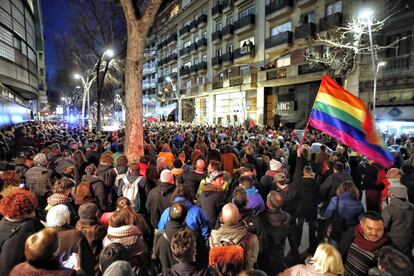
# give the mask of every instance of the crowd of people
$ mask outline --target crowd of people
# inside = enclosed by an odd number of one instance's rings
[[[199,126],[173,123],[149,123],[144,126],[144,154],[139,159],[129,160],[126,154],[125,131],[99,134],[80,127],[49,123],[32,122],[0,129],[0,275],[243,275],[347,275],[351,276],[374,275],[414,276],[413,259],[414,229],[414,137],[401,136],[386,142],[395,159],[393,168],[384,168],[316,130],[308,130],[301,144],[296,132],[287,128]]]

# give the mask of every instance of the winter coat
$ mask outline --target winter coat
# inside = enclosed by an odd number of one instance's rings
[[[134,203],[134,209],[138,212],[142,214],[146,214],[146,210],[145,205],[147,198],[148,195],[150,191],[150,188],[146,178],[138,173],[129,171],[126,174],[127,179],[129,183],[134,183],[137,178],[141,176],[141,178],[138,183],[138,188],[139,198],[136,197],[133,201]],[[122,189],[125,183],[124,182],[122,175],[118,175],[119,179],[118,183],[115,183],[117,187],[116,188],[118,196],[122,196],[124,194],[123,193]],[[140,204],[137,206],[138,202]]]
[[[403,167],[403,171],[404,169],[408,170],[401,176],[401,184],[407,187],[407,192],[410,203],[414,204],[414,167],[412,164],[411,166]]]
[[[116,174],[112,166],[113,165],[107,165],[99,164],[98,168],[97,169],[97,175],[103,182],[107,190],[114,185],[115,177],[116,179]]]
[[[336,191],[340,184],[341,183],[345,181],[350,180],[352,181],[352,178],[350,174],[346,172],[335,172],[332,174],[321,184],[320,189],[321,199],[326,203],[328,203],[331,199],[333,197],[336,195]]]
[[[38,199],[40,199],[44,197],[48,192],[51,192],[52,186],[52,178],[53,172],[44,166],[39,165],[31,168],[26,171],[25,175],[27,187],[28,187],[30,191],[34,193]]]
[[[24,275],[41,276],[70,276],[83,275],[83,273],[79,273],[72,269],[64,267],[62,263],[59,261],[52,260],[54,261],[48,261],[40,266],[36,266],[36,267],[32,265],[27,262],[21,263],[13,268],[9,276],[20,276]]]
[[[169,270],[169,275],[174,276],[200,276],[205,275],[205,271],[206,269],[201,265],[197,263],[176,263],[176,264],[172,266]]]
[[[317,209],[319,193],[319,186],[314,178],[303,178],[298,184],[297,188],[297,192],[300,199],[299,207],[298,208],[297,213],[299,217],[307,219],[317,219]]]
[[[344,221],[346,228],[357,225],[359,222],[359,217],[364,213],[364,209],[361,202],[357,199],[354,198],[350,192],[345,192],[339,196],[339,206],[338,210],[339,212],[339,216],[344,219]],[[338,196],[334,196],[330,201],[325,211],[324,215],[326,218],[330,218],[334,216],[336,212],[337,200]]]
[[[221,162],[221,155],[220,151],[216,149],[217,150],[208,149],[207,152],[207,161],[209,162],[211,160],[215,160]]]
[[[106,192],[105,186],[101,178],[94,176],[90,175],[87,175],[83,176],[82,180],[88,182],[90,185],[93,191],[95,198],[99,201],[99,205],[102,209],[103,210],[107,210],[109,206],[108,205],[108,196]]]
[[[201,194],[198,200],[199,205],[203,210],[206,215],[210,229],[213,229],[219,214],[222,208],[227,202],[225,193],[223,191],[219,190],[212,185],[204,186]]]
[[[384,224],[387,230],[388,234],[392,241],[395,246],[402,252],[410,257],[413,246],[414,218],[414,205],[406,201],[396,198],[391,198],[391,203],[385,207],[382,211],[382,215],[384,220]]]
[[[265,204],[260,194],[259,194],[257,189],[253,186],[251,187],[246,189],[247,198],[248,198],[247,208],[249,208],[253,210],[255,215],[257,215],[261,213],[265,208]]]
[[[182,201],[184,203],[188,210],[186,218],[186,224],[189,228],[198,233],[202,234],[206,240],[209,236],[209,227],[208,223],[207,218],[203,210],[199,207],[186,200],[184,197],[176,197],[174,202]],[[165,229],[167,225],[170,220],[169,213],[170,208],[166,208],[162,214],[160,220],[158,224],[158,230],[161,230]]]
[[[12,268],[16,265],[20,263],[25,261],[24,250],[25,242],[28,237],[33,234],[41,230],[43,226],[38,219],[30,219],[19,221],[10,221],[3,218],[0,222],[0,241],[6,240],[5,241],[0,249],[0,275],[8,275]]]
[[[181,225],[174,221],[170,221],[167,225],[165,230],[157,236],[155,238],[153,252],[153,259],[158,259],[162,266],[163,275],[168,276],[168,269],[173,265],[178,262],[173,258],[171,250],[171,241],[174,234],[185,227],[185,225]]]
[[[96,151],[88,151],[85,153],[85,157],[89,165],[90,164],[94,164],[96,166],[100,165],[99,164],[99,158],[100,156],[98,152]]]
[[[176,186],[169,183],[159,183],[156,187],[151,190],[148,195],[145,206],[150,216],[150,220],[152,227],[157,228],[162,212],[166,209],[172,205],[172,194]]]
[[[259,250],[259,241],[256,235],[249,232],[247,230],[241,223],[237,223],[239,224],[229,226],[222,224],[218,230],[212,230],[211,235],[209,240],[210,248],[220,245],[223,240],[229,241],[234,244],[240,244],[247,234],[247,240],[246,244],[244,248],[246,255],[246,270],[252,270],[254,265],[257,261]]]
[[[192,171],[185,175],[184,180],[184,182],[190,189],[191,194],[194,200],[196,198],[196,194],[200,184],[201,180],[203,180],[208,175],[204,172]]]
[[[253,224],[260,244],[259,248],[260,248],[258,259],[258,267],[269,275],[274,275],[284,270],[286,267],[283,260],[284,258],[284,251],[286,238],[290,232],[290,215],[283,211],[275,209],[266,209],[263,213],[253,219]]]
[[[62,261],[66,261],[72,253],[78,253],[81,261],[80,266],[84,271],[86,275],[94,275],[95,267],[95,258],[93,253],[86,238],[83,236],[82,232],[76,230],[68,226],[62,226],[64,227],[52,228],[58,231],[59,244],[59,248],[56,254],[58,256],[62,256]]]
[[[234,169],[238,168],[240,164],[239,165],[239,161],[237,157],[234,153],[223,153],[221,156],[221,161],[223,170],[227,172],[232,176],[233,176]]]
[[[292,267],[279,274],[279,276],[337,276],[336,274],[330,273],[319,273],[311,264],[307,263],[308,264],[299,264]]]

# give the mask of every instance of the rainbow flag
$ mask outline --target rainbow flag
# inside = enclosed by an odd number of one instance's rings
[[[393,165],[394,159],[390,152],[385,149],[375,129],[374,121],[364,102],[359,98],[351,94],[329,77],[324,75],[308,121],[309,125],[325,133],[383,166],[387,168]]]

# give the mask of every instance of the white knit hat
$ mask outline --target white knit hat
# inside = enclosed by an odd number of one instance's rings
[[[132,225],[124,225],[126,226],[114,227],[109,226],[107,232],[108,235],[115,238],[119,238],[131,236],[135,236],[139,234],[139,230],[136,226]]]
[[[274,159],[273,158],[270,162],[270,170],[273,171],[277,171],[282,168],[282,163]]]
[[[174,184],[174,179],[173,175],[170,170],[165,169],[165,170],[162,171],[160,175],[160,181],[164,183],[167,183]]]

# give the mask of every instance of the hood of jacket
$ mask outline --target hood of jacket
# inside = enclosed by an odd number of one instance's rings
[[[113,168],[113,167],[114,166],[110,165],[99,164],[97,170],[98,174],[109,170]]]
[[[204,192],[205,196],[208,196],[210,194],[217,192],[222,192],[222,189],[219,188],[214,185],[213,185],[209,183],[203,186],[201,186],[201,190],[203,194]]]
[[[217,230],[213,230],[211,233],[212,242],[217,246],[220,242],[224,240],[228,240],[234,243],[235,244],[237,244],[246,236],[247,232],[247,228],[246,228],[241,224],[239,223],[235,225],[227,225],[221,224],[220,228]]]
[[[254,187],[256,186],[251,186],[253,187],[248,187],[250,188],[245,189],[247,196],[254,195],[258,194],[258,190]]]
[[[410,210],[414,209],[414,205],[407,201],[404,201],[400,199],[396,198],[391,198],[391,204],[396,206],[398,208],[405,210]]]
[[[290,218],[289,214],[279,209],[280,210],[274,209],[270,209],[268,207],[264,213],[264,216],[267,222],[272,226],[287,226],[289,223],[289,218]]]
[[[162,182],[161,181],[158,185],[161,194],[164,195],[171,193],[174,191],[176,186],[173,184]]]
[[[90,175],[86,175],[82,177],[83,182],[84,181],[86,181],[91,185],[98,183],[96,182],[101,182],[103,183],[101,179],[98,177]]]

